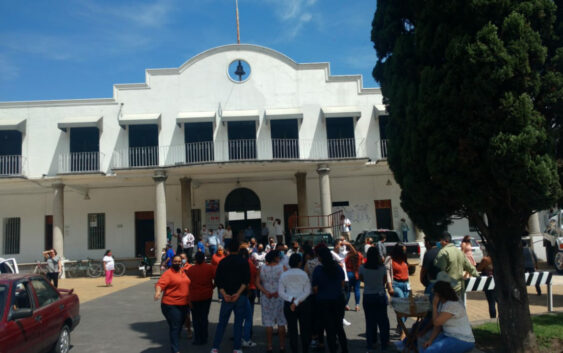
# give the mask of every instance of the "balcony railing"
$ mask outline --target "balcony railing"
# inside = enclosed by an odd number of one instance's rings
[[[241,139],[239,140],[228,140],[228,146],[229,160],[253,160],[257,158],[256,139]]]
[[[113,151],[110,169],[120,169],[137,167],[166,166],[183,165],[216,162],[255,160],[271,160],[290,159],[319,160],[349,158],[369,158],[364,139],[358,140],[351,138],[349,139],[331,139],[327,141],[300,139],[267,139],[261,140],[247,139],[226,141],[222,140],[198,142],[168,146],[158,146],[127,148]]]
[[[380,141],[380,145],[381,159],[387,159],[388,154],[387,145],[387,141],[388,140],[384,139]]]
[[[128,156],[129,167],[136,167],[155,166],[159,165],[159,146],[145,146],[143,147],[129,147],[129,151]]]
[[[272,139],[272,155],[273,159],[299,159],[299,139]]]
[[[0,176],[15,176],[22,175],[22,155],[0,155]]]
[[[72,152],[70,153],[66,153],[59,155],[59,173],[75,173],[100,172],[100,164],[103,157],[103,154],[99,152]]]
[[[197,163],[214,161],[214,146],[213,141],[202,141],[204,142],[185,143],[185,153],[186,163]]]
[[[346,139],[327,139],[328,147],[328,158],[332,159],[347,158],[356,158],[356,140],[353,138],[348,138]]]

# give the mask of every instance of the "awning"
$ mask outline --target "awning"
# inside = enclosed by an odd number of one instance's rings
[[[337,106],[333,107],[323,107],[321,110],[325,118],[333,118],[350,117],[354,117],[359,118],[361,115],[361,109],[357,107],[353,106]]]
[[[238,121],[258,121],[260,116],[259,110],[237,110],[235,111],[223,111],[221,115],[221,122]]]
[[[26,129],[26,119],[18,119],[16,120],[0,120],[0,130],[16,130],[25,133]]]
[[[208,122],[215,122],[216,115],[216,111],[209,111],[205,112],[180,112],[177,117],[176,122],[179,127],[184,123]]]
[[[81,117],[77,117],[67,118],[61,121],[57,124],[58,128],[66,132],[68,128],[96,127],[101,129],[102,125],[103,117],[99,116],[83,116]]]
[[[378,112],[382,114],[386,114],[387,113],[386,106],[382,104],[375,104],[374,107],[377,111]]]
[[[286,108],[282,109],[266,109],[265,114],[265,118],[267,121],[272,120],[295,119],[303,119],[303,111],[299,108]]]
[[[119,118],[119,123],[123,129],[128,125],[146,125],[153,124],[160,125],[160,121],[161,115],[160,113],[151,113],[147,114],[125,114]]]

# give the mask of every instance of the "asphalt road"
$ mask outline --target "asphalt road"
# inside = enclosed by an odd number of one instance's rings
[[[155,279],[123,290],[88,302],[81,306],[81,323],[71,335],[71,353],[92,353],[117,352],[146,353],[169,352],[168,328],[160,309],[160,303],[153,300]],[[365,351],[365,339],[364,333],[365,327],[363,310],[358,312],[346,312],[346,318],[352,324],[345,328],[348,339],[350,352],[358,352]],[[260,305],[256,305],[254,316],[254,335],[253,340],[259,344],[255,348],[244,348],[245,353],[264,352],[266,347],[265,340],[265,330],[261,325],[261,316]],[[181,352],[200,353],[209,352],[211,348],[211,343],[205,346],[193,346],[188,340],[184,330],[181,341]],[[210,323],[209,332],[212,340],[217,322],[219,310],[219,304],[215,299],[212,304],[209,319]],[[232,324],[233,316],[227,330],[221,346],[221,352],[232,352],[232,343],[229,339],[232,335]],[[392,337],[396,339],[393,331],[397,321],[389,308]],[[274,342],[274,351],[277,352],[277,336]]]

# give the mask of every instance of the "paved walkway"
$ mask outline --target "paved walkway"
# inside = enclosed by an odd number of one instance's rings
[[[160,310],[160,304],[153,300],[155,280],[138,278],[134,276],[127,276],[114,279],[114,287],[105,287],[103,278],[96,279],[84,278],[60,280],[60,288],[74,288],[81,301],[81,323],[72,334],[72,353],[135,352],[168,352],[168,329]],[[365,352],[364,313],[360,312],[346,312],[346,319],[353,324],[345,328],[349,343],[349,352]],[[468,314],[473,323],[477,323],[488,320],[487,304],[482,293],[468,294]],[[243,350],[251,353],[265,351],[265,331],[261,324],[261,313],[260,306],[256,304],[254,317],[255,329],[254,340],[258,343],[257,347]],[[535,295],[533,286],[530,290],[531,310],[533,314],[546,312],[546,289],[541,297]],[[554,288],[554,305],[556,310],[563,310],[563,276],[557,276]],[[191,346],[184,331],[181,342],[181,352],[199,353],[209,352],[210,346]],[[218,317],[219,303],[215,301],[211,305],[210,320],[210,336],[213,337]],[[232,352],[232,344],[229,338],[232,334],[232,325],[230,325],[224,338],[221,352]],[[422,290],[416,274],[410,278],[414,291]],[[393,313],[389,308],[389,316],[393,333],[397,322]],[[392,334],[392,339],[397,340],[397,336]]]

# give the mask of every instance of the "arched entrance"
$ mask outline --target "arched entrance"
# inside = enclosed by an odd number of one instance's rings
[[[260,200],[255,192],[247,188],[237,188],[229,193],[225,202],[225,212],[228,219],[228,223],[231,227],[233,232],[233,236],[238,236],[241,231],[244,233],[248,226],[251,226],[254,236],[258,237],[260,235],[261,227],[261,207]]]

